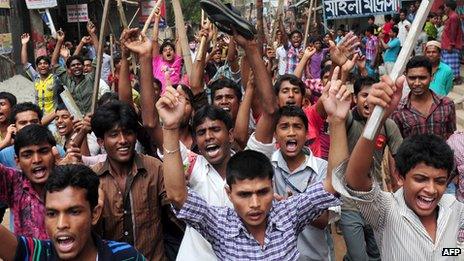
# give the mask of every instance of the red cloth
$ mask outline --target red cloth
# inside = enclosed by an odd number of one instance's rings
[[[305,114],[308,119],[308,123],[307,141],[309,142],[309,146],[314,156],[318,157],[322,157],[321,140],[321,130],[323,129],[324,119],[318,114],[316,109],[316,105],[314,105],[304,109]]]
[[[383,41],[386,43],[388,43],[390,39],[389,33],[390,33],[394,25],[394,22],[392,21],[389,22],[385,23],[383,27],[383,28],[382,32],[383,30],[384,36]]]
[[[441,45],[443,50],[449,50],[453,48],[460,49],[462,48],[462,40],[463,34],[460,21],[459,16],[456,12],[450,10],[449,15],[449,16],[445,23],[444,32],[443,30]]]

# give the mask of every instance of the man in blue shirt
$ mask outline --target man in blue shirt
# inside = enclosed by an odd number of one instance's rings
[[[398,37],[397,38],[399,31],[398,27],[393,27],[389,34],[390,38],[389,42],[386,45],[384,41],[379,41],[383,48],[385,49],[384,58],[385,68],[388,75],[393,70],[393,66],[398,57],[398,55],[401,49],[401,43]],[[383,38],[383,34],[381,34],[380,38]]]
[[[0,225],[0,241],[3,245],[0,249],[0,258],[7,261],[14,260],[142,260],[146,259],[131,246],[125,243],[103,240],[91,232],[92,226],[96,224],[101,214],[102,207],[99,203],[99,178],[91,169],[83,165],[64,165],[56,167],[47,181],[45,188],[46,192],[45,199],[45,220],[47,232],[50,238],[49,240],[39,240],[34,238],[21,236],[16,237],[4,227]]]
[[[432,65],[432,81],[429,87],[434,92],[439,95],[443,96],[447,96],[449,92],[453,89],[453,82],[454,76],[451,67],[441,61],[441,43],[437,41],[430,41],[426,43],[425,55],[430,61]]]

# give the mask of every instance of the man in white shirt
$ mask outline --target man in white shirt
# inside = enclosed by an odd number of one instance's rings
[[[411,23],[406,19],[406,11],[402,10],[400,12],[400,21],[397,26],[398,26],[399,32],[397,37],[400,39],[401,45],[402,46],[403,46],[410,28],[411,27]]]

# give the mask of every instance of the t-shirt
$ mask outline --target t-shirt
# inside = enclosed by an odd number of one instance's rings
[[[401,43],[399,39],[398,38],[394,38],[389,41],[387,45],[390,47],[385,51],[384,58],[384,62],[395,62],[401,49]]]
[[[454,75],[452,70],[450,66],[442,62],[440,62],[437,71],[433,74],[432,81],[430,84],[429,88],[432,90],[437,94],[443,96],[447,96],[449,92],[453,89],[453,83]]]
[[[17,238],[18,240],[18,244],[16,250],[15,261],[44,260],[59,260],[58,254],[57,254],[52,242],[49,240],[39,240],[34,238],[21,236]],[[126,243],[103,240],[93,234],[93,238],[96,245],[98,253],[97,260],[120,260],[118,261],[127,260],[138,260],[142,261],[146,260],[143,255],[137,252],[134,247]]]
[[[162,82],[162,92],[166,89],[165,83],[165,79],[164,72],[168,69],[170,70],[171,74],[170,73],[170,78],[171,84],[177,84],[180,82],[181,78],[181,73],[183,62],[182,57],[178,55],[175,55],[172,61],[168,62],[164,60],[162,55],[157,55],[159,56],[154,57],[152,61],[153,71],[153,76]]]

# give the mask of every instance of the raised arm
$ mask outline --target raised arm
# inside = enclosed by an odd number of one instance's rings
[[[183,116],[186,103],[185,97],[179,93],[182,87],[178,86],[178,91],[170,86],[167,86],[165,93],[158,101],[156,105],[159,115],[163,124],[163,143],[162,148],[164,153],[163,166],[164,173],[167,173],[164,178],[165,187],[168,200],[178,209],[181,209],[187,198],[187,190],[183,166],[179,144],[179,127]]]
[[[126,102],[134,107],[132,96],[132,88],[130,80],[130,67],[128,59],[130,55],[129,50],[125,45],[126,41],[129,37],[129,29],[124,29],[121,35],[120,41],[121,45],[121,57],[119,74],[118,91],[118,95],[120,100]]]
[[[331,193],[336,193],[332,185],[332,171],[334,167],[338,165],[349,156],[348,146],[346,132],[345,121],[351,105],[351,92],[343,85],[341,80],[338,79],[340,68],[336,66],[330,82],[325,88],[322,95],[323,97],[323,104],[328,118],[330,130],[330,138],[332,146],[330,146],[329,151],[327,174],[324,182],[324,186],[327,191]]]
[[[372,181],[369,175],[370,170],[373,160],[373,155],[375,148],[375,143],[376,137],[371,141],[361,136],[353,149],[346,171],[345,178],[348,186],[354,190],[361,191],[370,191],[372,188]],[[379,125],[382,126],[387,118],[394,110],[397,106],[402,96],[402,88],[404,80],[404,77],[399,78],[396,83],[396,86],[388,76],[383,76],[381,82],[374,84],[368,97],[368,103],[372,106],[379,105],[385,108],[385,114],[382,123]]]
[[[210,40],[212,39],[213,33],[210,27],[210,23],[205,23],[199,35],[201,40],[202,37],[206,37],[206,43],[204,48],[199,48],[197,55],[201,59],[195,59],[195,60],[192,66],[191,74],[190,79],[190,83],[191,89],[194,95],[196,95],[204,91],[203,89],[204,81],[204,72],[205,68],[206,52],[208,48]]]
[[[13,233],[12,233],[2,225],[0,225],[0,242],[2,242],[2,246],[0,249],[0,259],[2,259],[5,261],[12,261],[16,258],[15,257],[16,250],[18,243],[17,239]]]
[[[87,24],[87,30],[92,41],[92,43],[96,51],[98,51],[99,41],[98,37],[96,33],[96,27],[90,20]]]
[[[61,47],[65,38],[65,36],[64,32],[60,29],[61,30],[58,30],[56,35],[57,39],[57,40],[54,51],[53,52],[51,60],[51,65],[53,66],[59,63],[58,62],[58,61],[60,53]]]
[[[127,32],[128,36],[125,40],[125,46],[131,51],[137,54],[139,58],[140,68],[141,103],[142,107],[142,119],[144,127],[149,128],[154,128],[155,124],[154,117],[153,118],[155,108],[153,103],[154,99],[153,77],[152,70],[152,43],[144,33],[139,33],[138,29],[131,29]]]
[[[82,50],[85,45],[90,43],[92,39],[90,36],[84,36],[79,43],[74,52],[73,55],[80,55],[80,54]]]
[[[317,50],[313,47],[307,47],[304,52],[302,58],[298,64],[294,72],[294,75],[301,79],[304,74],[304,70],[311,58],[314,54],[316,51]],[[318,77],[317,75],[316,78]]]
[[[153,30],[152,49],[152,57],[155,57],[159,55],[159,44],[158,40],[159,34],[159,29],[160,13],[160,9],[156,10],[154,17]]]
[[[21,52],[21,61],[22,65],[24,65],[28,64],[28,58],[27,47],[28,43],[30,40],[30,35],[27,33],[25,33],[21,35],[21,45],[22,43]]]
[[[274,116],[278,109],[277,99],[272,88],[272,82],[260,53],[256,40],[247,40],[243,37],[235,33],[234,37],[238,45],[240,45],[245,51],[248,62],[254,74],[254,78],[259,97],[261,97],[262,109],[262,115],[258,123],[256,134],[257,140],[264,143],[271,143],[274,130],[275,127]]]
[[[243,150],[246,146],[249,136],[249,125],[250,111],[252,104],[255,86],[253,73],[251,74],[247,83],[244,98],[240,104],[235,124],[233,131],[234,140],[238,143]]]

